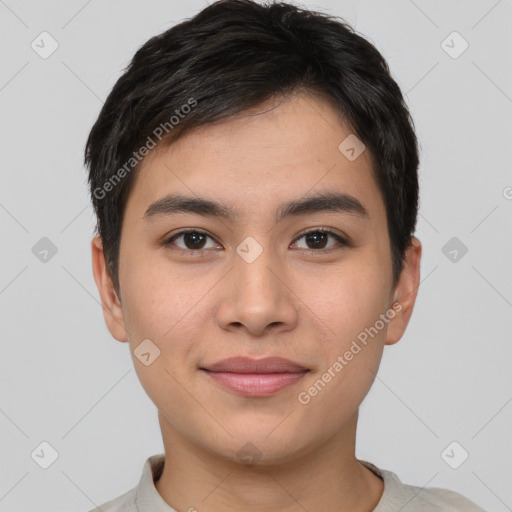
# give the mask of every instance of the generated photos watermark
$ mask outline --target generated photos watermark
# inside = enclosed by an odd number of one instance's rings
[[[385,313],[381,314],[373,326],[366,328],[358,334],[357,340],[353,340],[350,347],[343,355],[339,355],[330,367],[322,374],[320,378],[305,391],[300,392],[297,397],[300,404],[307,405],[311,402],[312,398],[318,395],[326,386],[334,378],[341,372],[368,343],[368,336],[372,339],[388,324],[403,307],[399,302],[395,302]]]
[[[187,103],[175,110],[176,115],[172,115],[169,120],[161,124],[153,130],[152,134],[147,137],[145,144],[141,146],[138,150],[133,152],[133,156],[128,159],[123,166],[116,171],[101,187],[96,187],[93,192],[94,197],[100,200],[102,199],[121,182],[123,178],[127,175],[149,154],[150,150],[155,148],[157,144],[156,138],[160,142],[162,138],[177,126],[180,122],[198,103],[194,98],[190,98]]]

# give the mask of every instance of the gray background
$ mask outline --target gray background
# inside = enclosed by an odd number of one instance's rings
[[[138,483],[145,458],[163,450],[155,408],[138,382],[127,346],[112,339],[105,326],[91,269],[90,244],[94,223],[81,159],[86,137],[108,93],[138,47],[151,37],[205,7],[205,0],[169,1],[0,0],[0,124],[1,160],[0,217],[2,233],[0,292],[1,328],[0,386],[0,511],[86,511],[127,491]],[[386,348],[379,375],[361,410],[356,456],[397,473],[404,482],[420,486],[447,487],[462,493],[490,511],[512,510],[511,462],[512,388],[511,366],[512,354],[512,174],[510,161],[512,101],[512,0],[436,1],[406,0],[320,1],[301,4],[343,17],[382,51],[410,106],[421,144],[421,211],[417,234],[423,243],[422,282],[411,324],[399,344]],[[452,469],[441,456],[446,447],[456,440],[470,456],[458,469]],[[59,455],[49,469],[42,469],[31,455],[46,440]],[[46,30],[60,45],[46,60],[30,47]],[[441,45],[454,30],[460,33],[470,47],[455,59]],[[58,252],[43,262],[31,250],[44,236],[51,240]],[[452,37],[445,42],[458,54],[462,42]],[[453,262],[453,247],[442,248],[456,236],[457,261]],[[461,447],[449,452],[452,464],[461,458]],[[461,257],[461,242],[469,251]]]

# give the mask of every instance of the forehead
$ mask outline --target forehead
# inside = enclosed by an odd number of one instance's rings
[[[282,203],[310,193],[332,190],[352,195],[365,205],[371,216],[384,213],[384,206],[373,177],[371,157],[366,149],[354,160],[353,153],[346,153],[347,146],[356,144],[355,151],[360,150],[350,126],[342,121],[330,102],[321,96],[300,94],[283,101],[272,100],[224,120],[198,127],[166,147],[158,147],[150,152],[142,163],[127,205],[127,211],[135,209],[140,219],[150,204],[169,193],[174,193],[220,200],[242,216],[266,212],[262,208],[274,202]]]

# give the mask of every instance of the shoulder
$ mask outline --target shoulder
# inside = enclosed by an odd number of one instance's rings
[[[486,512],[466,497],[461,494],[449,489],[436,487],[429,487],[423,488],[406,484],[402,484],[410,501],[404,511],[408,510],[412,512],[416,510],[424,512]]]
[[[164,454],[157,454],[148,457],[144,463],[142,473],[138,485],[120,496],[95,508],[88,512],[139,512],[139,508],[146,510],[169,510],[169,512],[176,512],[166,504],[158,493],[154,485],[154,481],[159,478],[164,466],[165,458]]]
[[[407,484],[402,482],[396,474],[391,471],[382,469],[367,461],[359,461],[384,480],[384,490],[380,500],[373,512],[390,512],[396,510],[403,510],[403,512],[486,512],[486,511],[464,496],[459,493],[448,489],[436,487],[421,487]]]
[[[136,492],[136,488],[134,488],[120,496],[97,507],[88,512],[138,512],[135,501]]]

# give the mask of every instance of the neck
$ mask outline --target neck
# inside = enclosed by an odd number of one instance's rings
[[[356,413],[345,429],[332,438],[285,461],[264,463],[260,462],[251,466],[223,457],[187,440],[174,430],[165,418],[160,417],[166,458],[163,472],[155,486],[162,498],[176,510],[218,512],[236,512],[250,510],[256,512],[274,512],[278,510],[284,512],[319,512],[327,510],[339,512],[371,512],[377,505],[384,489],[383,480],[358,462],[355,456]]]

